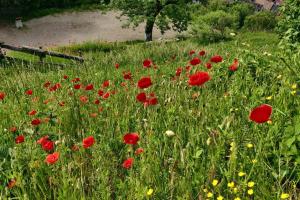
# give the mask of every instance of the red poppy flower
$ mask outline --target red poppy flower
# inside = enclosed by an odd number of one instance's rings
[[[129,169],[132,167],[134,160],[134,158],[128,158],[128,159],[124,161],[122,165],[124,167],[122,168]]]
[[[39,119],[36,119],[32,120],[31,124],[35,126],[39,125],[41,122],[41,120]]]
[[[203,56],[207,53],[203,50],[202,50],[199,52],[199,56]]]
[[[46,88],[48,88],[51,84],[52,83],[48,81],[46,82],[45,82],[43,86]]]
[[[143,92],[139,93],[136,97],[137,101],[142,102],[142,103],[146,101],[147,98],[145,93]]]
[[[27,90],[25,93],[25,94],[30,95],[34,94],[33,93],[33,91],[31,90]]]
[[[138,82],[138,87],[141,89],[147,88],[152,85],[151,78],[149,77],[142,77]]]
[[[272,106],[271,106],[267,104],[263,104],[263,105],[257,107],[252,110],[249,117],[250,120],[253,121],[257,123],[263,123],[268,121],[269,120],[272,113]]]
[[[152,97],[154,98],[150,98],[148,101],[148,104],[151,105],[155,105],[159,102],[158,101],[156,97]]]
[[[176,72],[176,76],[180,76],[182,72],[182,68],[180,67],[178,68],[177,68]]]
[[[139,140],[139,135],[136,133],[126,133],[128,134],[124,135],[123,140],[125,144],[136,145]]]
[[[150,68],[152,64],[152,60],[148,59],[145,59],[143,62],[143,66],[146,68]]]
[[[24,135],[20,135],[15,138],[15,143],[18,144],[22,143],[26,140],[25,139]]]
[[[120,65],[117,63],[115,65],[116,70],[117,69],[118,69]]]
[[[99,96],[103,96],[104,92],[103,90],[98,90],[98,94]]]
[[[132,79],[132,75],[131,72],[123,72],[123,78],[126,80],[128,80]]]
[[[54,142],[50,140],[45,140],[45,142],[44,140],[42,144],[41,142],[42,148],[46,151],[50,151],[54,149]]]
[[[86,91],[93,90],[94,88],[93,84],[88,84],[85,88]]]
[[[58,160],[60,156],[59,152],[55,152],[52,154],[50,154],[46,156],[45,162],[49,164],[55,164]]]
[[[105,99],[109,98],[110,94],[111,93],[107,92],[101,97],[104,99]]]
[[[98,99],[97,98],[94,102],[94,104],[98,105],[99,103],[100,105],[100,100]]]
[[[9,131],[13,133],[17,131],[17,127],[12,127],[8,130],[11,130]]]
[[[32,116],[36,114],[38,112],[35,110],[31,110],[33,111],[28,112],[28,115]]]
[[[103,82],[102,87],[108,87],[110,84],[109,80],[107,80]]]
[[[212,57],[211,57],[210,61],[216,63],[222,62],[223,60],[223,59],[220,55],[216,55]]]
[[[74,87],[74,89],[79,90],[81,88],[81,84],[76,84],[72,87]]]
[[[211,69],[212,68],[212,64],[210,63],[206,63],[206,67],[207,69]]]
[[[86,96],[81,96],[79,97],[81,102],[83,103],[87,103],[88,101],[88,97]]]
[[[196,58],[193,58],[190,62],[191,65],[195,66],[201,63],[201,61],[198,57],[194,57]]]
[[[144,152],[144,149],[142,148],[138,148],[137,150],[136,148],[135,155],[139,155]]]
[[[60,83],[56,83],[56,84],[52,86],[49,90],[50,92],[55,91],[60,88],[61,88],[61,84]]]
[[[0,92],[0,100],[3,100],[5,98],[6,94],[4,92]]]
[[[41,145],[46,142],[48,141],[49,136],[45,136],[41,138],[36,142]]]
[[[68,77],[69,76],[65,75],[64,74],[63,79],[68,79]]]
[[[239,64],[238,59],[234,59],[234,62],[229,68],[230,71],[236,71],[238,68]]]
[[[206,72],[198,72],[194,74],[189,77],[189,85],[194,86],[199,86],[203,85],[203,84],[211,79],[208,73]]]
[[[83,139],[82,143],[84,148],[86,148],[86,149],[92,146],[95,142],[95,140],[93,136],[89,136],[89,137]]]
[[[75,83],[80,81],[80,78],[75,78],[71,81]]]
[[[195,50],[190,50],[189,54],[190,56],[194,54],[195,54]]]
[[[14,179],[16,178],[12,179],[8,182],[7,186],[10,190],[11,189],[16,185],[16,179]]]

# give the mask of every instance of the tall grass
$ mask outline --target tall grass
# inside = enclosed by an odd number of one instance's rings
[[[286,151],[284,138],[287,134],[286,127],[291,124],[299,106],[298,96],[291,87],[298,80],[294,73],[280,61],[281,52],[277,47],[277,36],[269,33],[258,33],[254,36],[245,32],[233,41],[203,46],[192,40],[164,43],[105,44],[103,49],[100,44],[59,49],[68,52],[76,52],[79,48],[88,60],[82,65],[72,65],[57,69],[33,64],[28,67],[16,65],[0,69],[0,91],[6,92],[6,97],[0,103],[0,166],[1,198],[28,199],[209,199],[216,199],[220,194],[226,199],[279,199],[283,192],[298,199],[299,168]],[[189,51],[206,49],[207,55],[202,59],[204,63],[213,55],[218,54],[224,56],[224,61],[208,70],[202,65],[192,68],[192,72],[197,71],[208,71],[212,78],[202,87],[189,87],[184,71],[180,77],[173,80],[177,68],[187,66],[190,59]],[[153,82],[152,86],[144,91],[148,93],[154,92],[158,99],[159,105],[145,107],[135,99],[140,90],[135,84],[143,76],[150,76]],[[248,119],[250,110],[264,102],[273,106],[272,122],[263,124],[256,124]],[[47,154],[36,141],[46,134],[56,143],[55,150],[61,153],[58,163],[47,165],[44,161]],[[130,146],[123,143],[123,135],[132,132],[137,132],[141,136],[137,146]],[[94,91],[74,90],[71,80],[80,77],[82,85],[94,84]],[[105,100],[98,96],[97,92],[104,80],[110,80],[111,86],[102,90],[115,93]],[[82,138],[93,135],[97,143],[88,149],[82,148]],[[47,81],[53,83],[61,83],[62,87],[54,92],[50,92],[42,86]],[[157,70],[142,68],[144,58],[151,58],[157,66]],[[134,156],[133,168],[127,170],[122,167],[123,160]],[[227,69],[237,57],[240,64],[237,72],[231,73]],[[34,117],[47,121],[36,127],[29,124]],[[133,76],[132,82],[123,79],[123,71],[130,71]],[[25,134],[25,143],[15,144],[15,136]],[[134,152],[137,147],[143,147],[144,153],[135,156]],[[16,179],[16,185],[9,190],[7,184],[12,179]],[[250,181],[255,183],[253,187],[253,196],[248,194]],[[83,95],[88,97],[88,103],[83,103],[78,99]],[[170,138],[164,133],[171,129],[176,135]],[[36,116],[29,116],[28,112],[34,109],[38,111]],[[292,68],[299,61],[287,59]],[[33,95],[29,96],[24,94],[27,89],[33,89]],[[74,144],[80,148],[77,152],[70,149]],[[10,132],[10,127],[17,127],[17,132]],[[100,105],[94,104],[94,99],[100,99]],[[212,180],[218,180],[218,184],[214,186]],[[114,68],[116,63],[120,65],[119,69]],[[121,82],[126,82],[126,86],[120,86]],[[62,101],[65,106],[58,106]]]

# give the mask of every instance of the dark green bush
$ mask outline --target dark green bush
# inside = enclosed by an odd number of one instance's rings
[[[282,40],[281,44],[284,44],[292,49],[299,49],[300,43],[300,1],[298,0],[285,0],[283,6],[281,7],[281,11],[282,15],[279,22],[279,30]]]
[[[15,1],[9,0],[0,0],[0,16],[8,16],[27,15],[29,11],[30,12],[37,11],[40,9],[62,8],[67,8],[84,5],[100,3],[108,3],[111,1],[109,0],[13,0]]]
[[[246,17],[245,21],[244,28],[252,31],[267,30],[274,30],[274,29],[277,25],[277,20],[275,14],[269,11],[261,11],[263,12],[258,12],[252,15]]]
[[[230,39],[231,38],[230,33],[232,33],[236,28],[237,23],[237,19],[236,16],[231,14],[224,11],[218,10],[220,11],[214,11],[202,16],[197,16],[199,17],[195,18],[191,27],[191,34],[197,38],[202,42],[215,42],[226,39]]]
[[[252,15],[253,15],[255,11],[255,6],[254,8],[253,4],[245,3],[236,3],[238,4],[234,4],[230,9],[230,12],[238,17],[238,28],[242,28],[244,26],[244,22],[247,16]]]

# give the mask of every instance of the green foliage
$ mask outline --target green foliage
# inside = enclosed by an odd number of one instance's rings
[[[191,34],[196,37],[202,42],[215,42],[226,39],[230,39],[231,38],[230,33],[234,32],[235,28],[236,30],[237,19],[235,16],[220,10],[218,11],[210,12],[202,16],[200,16],[194,19],[193,22],[191,29]]]
[[[225,0],[210,0],[207,7],[208,7],[209,10],[212,11],[225,10],[223,11],[227,10],[227,9],[229,5],[227,1]]]
[[[277,19],[274,13],[269,11],[262,11],[246,17],[245,21],[244,28],[252,31],[265,30],[269,30],[267,31],[273,30],[277,25]]]
[[[172,29],[181,32],[187,29],[188,23],[190,19],[189,8],[187,3],[191,0],[132,0],[116,0],[112,3],[116,8],[121,10],[121,16],[127,16],[128,20],[126,26],[134,25],[132,26],[134,27],[138,26],[141,22],[146,22],[145,34],[147,35],[147,40],[152,40],[152,32],[154,24],[158,26],[163,34],[166,30]]]
[[[234,14],[238,16],[238,28],[242,28],[244,26],[244,22],[247,16],[254,14],[255,10],[254,6],[252,4],[246,3],[237,3],[230,7],[230,13]]]
[[[85,7],[92,4],[107,4],[111,1],[109,0],[50,0],[52,1],[46,0],[13,0],[15,1],[7,0],[1,0],[0,3],[0,8],[2,8],[0,11],[0,16],[7,18],[9,17],[24,16],[32,15],[31,12],[37,13],[42,11],[43,10],[51,11],[52,8],[52,12],[56,9],[62,9],[85,6]]]
[[[300,16],[300,1],[298,0],[285,0],[280,12],[282,13],[281,19],[279,23],[279,30],[281,34],[282,41],[282,45],[287,46],[291,49],[296,50],[300,48]]]

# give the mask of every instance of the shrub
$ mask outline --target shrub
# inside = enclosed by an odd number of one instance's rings
[[[191,30],[192,35],[201,40],[201,42],[215,42],[226,39],[231,39],[230,34],[236,27],[236,21],[237,21],[236,17],[224,11],[215,11],[199,17],[195,19],[192,25]]]
[[[208,6],[207,6],[210,11],[227,10],[227,8],[228,4],[226,0],[210,0]]]
[[[299,48],[300,44],[300,17],[299,19],[300,13],[300,8],[299,10],[300,5],[300,1],[290,0],[285,0],[283,5],[281,8],[282,17],[280,21],[279,22],[279,29],[282,40],[281,44],[287,44],[291,49],[295,49]]]
[[[230,11],[235,14],[238,18],[238,28],[242,28],[244,26],[244,22],[247,16],[254,14],[255,10],[254,6],[252,4],[246,3],[237,3],[239,4],[235,4],[231,7]]]
[[[277,20],[275,14],[269,11],[261,11],[263,12],[258,12],[252,15],[246,17],[244,27],[245,28],[252,31],[265,30],[272,30],[276,27],[277,23]]]

